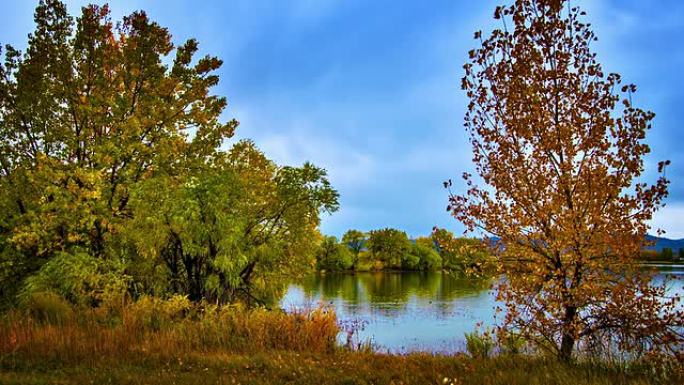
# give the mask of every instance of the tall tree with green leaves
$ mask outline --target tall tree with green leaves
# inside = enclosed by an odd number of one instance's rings
[[[131,200],[134,215],[127,233],[132,239],[141,258],[165,267],[161,276],[162,290],[187,295],[193,301],[204,299],[221,303],[233,302],[238,299],[251,303],[264,304],[274,298],[284,279],[306,271],[314,262],[317,244],[315,240],[322,211],[332,212],[337,209],[337,192],[330,187],[324,171],[310,164],[298,168],[277,166],[269,160],[250,141],[240,141],[218,163],[202,172],[181,176],[153,178],[144,183]],[[148,290],[160,287],[154,284]]]
[[[307,163],[301,167],[281,167],[270,161],[249,141],[238,142],[228,153],[219,148],[233,133],[239,123],[220,119],[227,103],[225,98],[212,94],[221,60],[211,56],[197,57],[198,43],[192,38],[176,48],[167,29],[150,20],[144,12],[135,12],[116,24],[111,20],[108,6],[86,5],[75,20],[59,0],[41,0],[35,12],[36,27],[23,53],[8,45],[0,72],[0,296],[12,296],[24,282],[49,284],[50,279],[27,280],[32,275],[49,277],[45,271],[62,271],[70,266],[90,266],[94,272],[116,266],[120,274],[135,279],[129,286],[135,292],[175,292],[189,295],[193,300],[208,299],[220,302],[233,300],[239,292],[250,299],[256,287],[269,288],[269,279],[294,271],[293,266],[300,256],[313,257],[317,243],[312,235],[317,232],[321,212],[337,209],[337,192],[330,186],[324,170]]]
[[[359,255],[365,246],[367,239],[367,235],[363,232],[353,229],[349,229],[343,236],[341,242],[346,245],[353,254],[353,260],[351,268],[354,269],[357,264],[359,259]]]
[[[214,73],[222,63],[214,57],[195,58],[199,43],[190,40],[175,48],[168,31],[149,19],[144,12],[135,12],[116,25],[110,19],[108,6],[89,5],[83,8],[80,16],[74,21],[61,1],[41,0],[35,12],[36,30],[29,36],[28,47],[24,53],[7,45],[4,62],[0,67],[0,195],[2,210],[2,227],[3,265],[10,265],[15,278],[34,271],[57,252],[68,252],[77,248],[97,257],[106,255],[109,238],[131,214],[129,204],[132,189],[137,183],[158,175],[182,174],[188,168],[213,161],[223,140],[231,136],[237,125],[236,120],[223,123],[218,119],[226,104],[226,98],[211,95],[211,89],[219,80]]]
[[[316,256],[318,269],[333,271],[338,271],[350,269],[353,263],[353,259],[352,252],[348,249],[346,245],[339,243],[336,237],[332,236],[326,236],[322,241],[318,252]]]
[[[394,268],[402,268],[402,261],[408,254],[411,247],[411,243],[406,233],[396,229],[387,228],[383,229],[375,230],[370,231],[367,246],[373,257],[374,258],[383,262],[385,267]]]
[[[435,245],[442,260],[442,266],[445,270],[457,272],[463,275],[471,277],[484,277],[490,275],[494,269],[491,254],[483,241],[475,238],[455,237],[453,233],[445,229],[438,228],[434,228],[431,238]]]

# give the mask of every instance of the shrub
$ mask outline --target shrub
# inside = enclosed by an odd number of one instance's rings
[[[442,264],[442,260],[439,254],[431,247],[421,244],[414,244],[412,248],[412,253],[419,257],[419,269],[424,271],[431,270],[436,270],[441,268]]]
[[[24,305],[30,317],[40,322],[50,324],[62,324],[71,320],[75,317],[72,307],[63,297],[51,292],[36,292],[28,295],[25,299]]]
[[[111,260],[102,260],[81,252],[68,253],[64,252],[59,252],[41,267],[37,272],[26,279],[19,295],[20,301],[24,302],[34,293],[50,292],[55,293],[73,304],[79,304],[89,306],[105,301],[110,302],[114,298],[120,298],[125,294],[129,277],[123,273],[124,267],[122,263]]]
[[[157,297],[148,296],[144,296],[127,308],[126,315],[126,322],[137,327],[157,331],[163,327],[167,327],[174,321],[182,319],[191,308],[191,304],[186,296],[175,295],[167,300],[163,300]]]
[[[466,343],[466,348],[468,353],[474,358],[486,358],[490,356],[493,350],[495,344],[490,332],[486,331],[482,333],[476,330],[476,331],[469,333],[465,333]]]
[[[506,330],[501,329],[497,336],[497,340],[499,348],[502,354],[514,355],[522,353],[523,350],[526,344],[526,340],[521,336]]]
[[[404,270],[418,270],[420,266],[420,256],[413,252],[414,248],[412,246],[411,252],[404,254],[401,259],[401,268]]]

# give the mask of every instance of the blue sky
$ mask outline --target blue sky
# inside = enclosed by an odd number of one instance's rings
[[[323,219],[323,232],[340,236],[348,227],[364,230],[388,226],[403,229],[413,236],[427,234],[435,224],[459,232],[464,228],[446,213],[447,194],[440,183],[451,177],[457,183],[462,172],[471,170],[470,149],[462,124],[467,101],[459,86],[467,51],[474,46],[473,31],[497,26],[491,16],[498,1],[437,0],[429,2],[421,1],[295,0],[285,1],[237,0],[192,1],[170,0],[111,0],[114,20],[137,9],[145,9],[150,17],[171,30],[177,44],[191,37],[198,38],[202,53],[216,55],[224,60],[216,93],[227,96],[230,104],[226,116],[241,121],[236,138],[252,138],[272,158],[280,163],[299,164],[308,160],[327,169],[341,196],[341,211]],[[657,112],[654,127],[647,137],[653,151],[646,161],[647,170],[654,170],[659,159],[671,159],[668,175],[672,181],[667,207],[660,211],[652,224],[667,231],[668,238],[684,238],[684,102],[684,1],[664,0],[654,4],[636,0],[575,0],[571,3],[583,7],[600,40],[593,46],[606,71],[621,73],[625,81],[636,83],[639,89],[634,103]],[[35,0],[1,0],[0,43],[23,47],[33,26],[32,17]],[[72,15],[87,1],[66,1]]]

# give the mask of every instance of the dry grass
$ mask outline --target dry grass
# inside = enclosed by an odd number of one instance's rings
[[[6,370],[0,369],[0,384],[157,384],[161,385],[220,384],[396,384],[418,384],[465,385],[476,384],[505,385],[524,384],[539,385],[570,384],[574,385],[651,384],[660,383],[657,379],[644,374],[631,374],[611,368],[579,365],[566,365],[556,361],[521,357],[497,357],[489,359],[472,359],[465,355],[449,356],[435,356],[427,354],[389,355],[361,352],[339,351],[331,353],[316,353],[285,351],[268,351],[249,353],[232,353],[228,352],[196,353],[188,352],[178,353],[176,358],[135,362],[102,362],[96,365],[74,364],[55,368],[29,367]],[[680,384],[679,379],[671,379],[660,382],[665,383]]]
[[[194,308],[181,302],[146,299],[124,309],[116,316],[99,314],[95,311],[82,311],[76,316],[46,318],[19,312],[8,313],[0,321],[0,362],[4,366],[21,366],[54,362],[61,365],[74,363],[95,365],[101,361],[135,361],[148,358],[165,359],[178,356],[180,352],[207,352],[226,351],[243,353],[274,350],[303,351],[321,353],[329,352],[335,349],[336,336],[339,331],[334,313],[324,308],[319,308],[295,314],[258,309],[248,310],[237,307],[214,308],[210,307]]]
[[[118,309],[76,311],[52,298],[41,298],[29,311],[9,313],[0,318],[0,384],[85,384],[89,383],[168,384],[396,384],[629,384],[684,383],[682,377],[659,377],[640,369],[586,363],[569,365],[550,359],[517,355],[473,358],[467,355],[444,356],[427,354],[391,355],[368,351],[349,351],[336,346],[337,325],[334,313],[324,309],[314,309],[298,314],[261,310],[248,310],[237,307],[194,307],[181,298],[164,301],[148,298]]]

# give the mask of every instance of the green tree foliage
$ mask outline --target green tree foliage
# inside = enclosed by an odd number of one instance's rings
[[[434,270],[438,270],[442,268],[442,260],[440,256],[434,248],[417,242],[412,245],[408,255],[412,257],[411,260],[413,261],[417,260],[417,265],[412,268],[423,271]]]
[[[646,249],[641,250],[639,256],[641,261],[650,262],[672,262],[676,261],[680,259],[684,256],[684,249],[679,249],[676,255],[673,250],[673,249],[668,247],[664,247],[661,251]]]
[[[274,269],[281,276],[285,273],[293,273],[310,264],[313,256],[311,239],[316,236],[320,210],[334,211],[337,206],[337,193],[330,187],[324,171],[306,163],[302,168],[278,167],[270,161],[248,140],[237,143],[222,160],[206,171],[179,178],[155,178],[142,185],[132,200],[134,215],[130,232],[140,256],[157,260],[167,268],[168,274],[160,281],[170,283],[164,290],[185,294],[195,301],[204,298],[221,302],[232,302],[240,293],[250,299],[258,299],[270,293],[254,294],[255,284],[267,280],[271,282],[261,290],[274,289]]]
[[[455,237],[453,233],[445,229],[435,228],[432,235],[432,239],[442,260],[442,265],[445,270],[454,271],[470,276],[480,276],[486,274],[487,270],[491,270],[491,256],[487,249],[481,240],[473,238],[463,238]]]
[[[382,261],[387,268],[402,268],[402,261],[408,253],[411,247],[411,243],[408,238],[405,232],[396,229],[388,228],[375,230],[370,231],[367,246],[374,259]]]
[[[353,254],[353,258],[352,269],[354,269],[358,262],[360,254],[364,247],[367,240],[367,235],[359,230],[350,229],[343,235],[342,239],[342,243],[346,245]]]
[[[168,30],[151,21],[144,12],[136,12],[113,24],[107,6],[86,6],[75,21],[67,12],[65,5],[57,0],[41,0],[35,14],[36,30],[30,36],[25,53],[8,46],[0,69],[0,295],[11,298],[21,286],[40,286],[36,277],[51,277],[58,267],[78,260],[87,272],[99,272],[123,261],[122,274],[133,276],[133,292],[177,293],[220,301],[232,301],[239,292],[251,299],[254,287],[271,288],[267,280],[292,271],[292,266],[303,258],[313,258],[320,212],[337,210],[337,193],[331,188],[324,171],[308,163],[300,167],[280,167],[269,160],[249,141],[238,142],[228,153],[219,148],[238,126],[236,121],[220,121],[227,99],[211,94],[222,60],[209,56],[197,58],[198,42],[192,39],[176,47]]]
[[[322,241],[316,256],[317,262],[317,266],[319,269],[331,271],[337,271],[350,269],[353,265],[353,255],[352,253],[345,244],[340,244],[335,236],[326,236]]]
[[[442,270],[455,271],[469,277],[479,277],[490,275],[494,270],[488,250],[481,240],[469,238],[457,238],[449,231],[442,229],[436,229],[430,237],[419,237],[413,240],[409,239],[405,232],[389,228],[370,231],[368,235],[356,230],[350,230],[343,236],[341,244],[345,246],[352,254],[352,264],[350,268],[364,270],[396,269],[421,271]],[[322,267],[319,261],[319,269],[334,270],[343,269],[338,267]],[[327,239],[323,242],[329,244],[332,251],[332,241]]]

